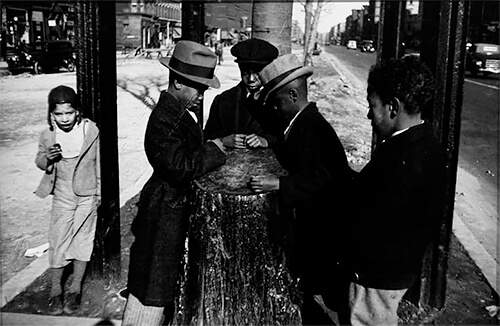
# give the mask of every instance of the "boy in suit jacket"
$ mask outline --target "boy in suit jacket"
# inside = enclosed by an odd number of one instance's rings
[[[145,149],[148,159],[154,170],[153,174],[144,187],[141,193],[138,213],[132,224],[132,229],[135,239],[130,251],[130,261],[127,286],[129,295],[122,325],[154,325],[167,324],[173,316],[176,283],[182,257],[190,212],[187,195],[191,181],[225,163],[224,147],[220,138],[205,142],[195,112],[203,99],[203,93],[209,87],[219,88],[220,84],[214,72],[218,60],[214,53],[203,45],[190,41],[178,41],[171,58],[163,58],[159,61],[170,70],[168,90],[162,92],[157,105],[150,115],[145,136]]]
[[[251,178],[250,184],[253,190],[258,193],[265,191],[277,190],[281,206],[280,214],[288,210],[288,220],[292,223],[295,236],[288,256],[291,270],[301,279],[304,302],[302,306],[302,324],[332,324],[333,322],[315,301],[314,296],[326,294],[331,273],[337,260],[342,230],[340,220],[344,217],[338,209],[343,201],[344,186],[349,179],[351,173],[343,147],[335,131],[319,112],[315,103],[308,100],[307,78],[313,74],[312,67],[307,66],[303,67],[301,61],[292,53],[277,58],[262,70],[260,74],[264,87],[260,95],[261,99],[270,110],[276,109],[286,127],[274,149],[279,162],[288,172],[287,176],[280,177],[272,176],[255,176]]]

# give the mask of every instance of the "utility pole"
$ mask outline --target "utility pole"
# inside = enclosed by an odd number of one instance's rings
[[[205,11],[205,1],[183,1],[181,5],[182,7],[181,11],[182,31],[182,40],[188,40],[193,41],[204,45],[205,19],[204,20]],[[198,118],[198,122],[201,128],[203,128],[203,122],[204,112],[203,103],[201,103],[199,111],[196,113]]]
[[[280,1],[272,2],[264,0],[256,0],[253,2],[252,15],[252,37],[266,40],[278,48],[280,55],[291,53],[291,34],[293,2],[289,1]]]

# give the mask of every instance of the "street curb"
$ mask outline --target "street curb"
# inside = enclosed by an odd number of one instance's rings
[[[2,308],[16,296],[26,289],[32,283],[49,268],[48,255],[49,254],[45,253],[39,258],[38,258],[29,265],[6,282],[2,285],[1,292],[1,306]]]
[[[471,258],[481,271],[493,290],[498,294],[499,292],[499,286],[500,280],[497,279],[497,272],[500,271],[500,264],[496,263],[495,261],[482,245],[478,242],[473,234],[462,220],[456,209],[454,215],[452,231],[463,246]]]
[[[39,325],[62,326],[94,326],[106,320],[105,326],[111,324],[115,326],[120,326],[123,322],[120,320],[110,320],[99,318],[74,317],[72,316],[52,316],[33,314],[9,313],[1,313],[0,320],[0,325],[7,325],[11,326],[20,325]]]

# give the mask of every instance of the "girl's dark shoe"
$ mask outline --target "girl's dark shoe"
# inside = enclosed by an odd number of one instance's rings
[[[64,311],[64,312],[68,314],[72,314],[76,312],[79,308],[81,303],[81,294],[79,293],[68,293],[67,295],[67,299],[65,300]]]
[[[58,315],[62,314],[63,310],[63,294],[52,297],[50,297],[48,303],[48,314],[53,315]]]

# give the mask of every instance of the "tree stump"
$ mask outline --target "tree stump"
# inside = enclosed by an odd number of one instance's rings
[[[173,324],[192,325],[247,325],[251,324],[274,325],[294,325],[301,324],[300,309],[301,295],[298,289],[297,280],[289,273],[282,244],[283,232],[279,218],[276,192],[255,194],[248,187],[249,178],[254,175],[273,174],[282,175],[286,173],[280,166],[270,149],[230,151],[225,165],[195,181],[191,195],[194,211],[190,219],[190,226],[183,271],[180,282],[180,293]]]

